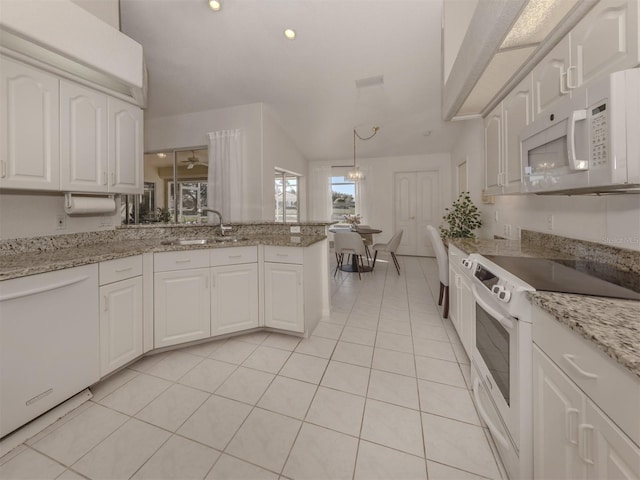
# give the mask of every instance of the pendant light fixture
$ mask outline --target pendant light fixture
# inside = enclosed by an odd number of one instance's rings
[[[365,141],[370,139],[374,137],[380,129],[379,125],[372,128],[373,132],[370,136],[366,137],[361,137],[357,132],[356,128],[353,129],[353,170],[347,173],[347,178],[355,182],[357,182],[364,179],[364,176],[357,166],[356,159],[356,137],[361,140]]]

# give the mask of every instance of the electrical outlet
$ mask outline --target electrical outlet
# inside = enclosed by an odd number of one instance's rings
[[[549,231],[553,231],[554,227],[554,216],[553,214],[549,214],[547,217],[547,228]]]
[[[299,226],[291,226],[290,229],[290,233],[293,234],[300,234],[301,232],[301,227]]]
[[[66,228],[66,215],[62,214],[56,216],[56,228],[57,230],[61,230]]]

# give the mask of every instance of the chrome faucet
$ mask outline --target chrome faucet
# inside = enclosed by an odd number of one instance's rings
[[[222,214],[218,211],[214,209],[208,207],[204,207],[200,210],[203,212],[209,212],[214,213],[218,215],[220,220],[220,232],[221,236],[225,236],[225,231],[230,230],[233,228],[230,226],[225,226],[223,223],[223,219]]]

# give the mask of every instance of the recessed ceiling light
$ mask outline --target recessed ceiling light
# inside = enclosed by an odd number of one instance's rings
[[[291,29],[285,29],[284,32],[285,37],[290,40],[292,40],[296,38],[296,34],[295,30]]]
[[[222,5],[220,1],[218,0],[209,0],[209,4],[210,8],[214,11],[218,11],[220,10]]]

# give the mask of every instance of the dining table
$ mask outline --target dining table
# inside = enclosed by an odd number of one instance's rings
[[[352,226],[351,228],[339,227],[333,227],[329,228],[329,232],[334,233],[345,232],[349,231],[358,233],[361,235],[380,234],[383,230],[370,227],[366,227]],[[360,271],[360,273],[368,272],[372,271],[373,267],[366,265],[358,267],[357,255],[351,255],[351,263],[344,264],[340,266],[340,271],[351,272],[356,272]]]

